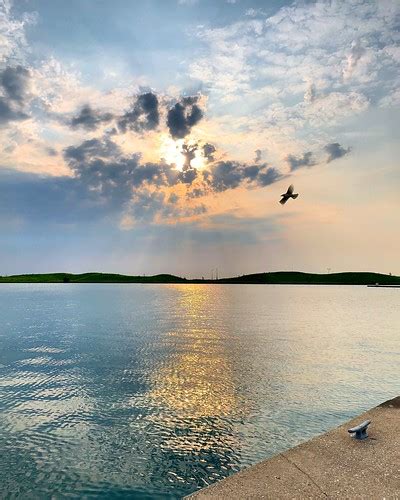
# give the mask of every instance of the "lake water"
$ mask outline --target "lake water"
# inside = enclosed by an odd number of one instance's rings
[[[373,406],[400,393],[400,290],[359,287],[221,285],[1,284],[0,289],[0,451],[0,489],[4,496],[28,498],[122,498],[157,498],[180,497],[324,431]]]

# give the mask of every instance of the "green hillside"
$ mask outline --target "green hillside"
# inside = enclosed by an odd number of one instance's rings
[[[297,272],[272,272],[246,275],[216,280],[189,280],[169,274],[162,274],[151,276],[130,276],[118,274],[96,273],[72,274],[64,273],[42,274],[29,274],[0,277],[0,283],[115,283],[206,283],[213,284],[217,283],[234,284],[288,284],[311,285],[368,285],[377,283],[381,285],[400,285],[400,277],[375,273],[362,272],[356,273],[350,272],[326,274],[317,274]]]
[[[130,276],[118,274],[98,273],[71,274],[67,273],[52,273],[50,274],[29,274],[0,277],[0,282],[7,283],[60,283],[64,282],[71,283],[179,283],[186,282],[186,280],[169,274],[162,274],[151,276]]]
[[[296,272],[272,272],[270,273],[263,273],[246,275],[237,277],[219,280],[221,283],[237,283],[260,284],[297,284],[330,285],[366,285],[378,283],[382,285],[400,285],[400,277],[376,273],[360,272],[347,272],[341,273],[319,274]]]

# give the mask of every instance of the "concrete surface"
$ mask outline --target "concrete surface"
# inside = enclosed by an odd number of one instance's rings
[[[372,499],[400,499],[400,396],[399,396],[351,420],[345,424],[307,442],[240,472],[193,494],[189,497],[196,500],[209,499],[254,499],[258,498],[275,499],[300,499],[304,498],[321,499],[331,498]],[[364,440],[355,440],[346,430],[368,419],[372,421],[368,429],[369,438]]]

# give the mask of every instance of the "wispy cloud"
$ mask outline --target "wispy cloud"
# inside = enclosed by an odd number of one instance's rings
[[[400,9],[397,1],[383,2],[342,1],[334,2],[297,3],[281,8],[273,17],[254,10],[253,17],[223,27],[213,28],[205,27],[198,30],[197,35],[204,45],[205,55],[195,59],[191,66],[191,75],[205,83],[212,91],[210,111],[221,102],[240,102],[241,106],[231,106],[235,114],[248,113],[256,103],[260,129],[266,118],[272,127],[285,128],[289,122],[296,132],[319,127],[330,127],[367,110],[371,103],[381,98],[381,93],[386,91],[395,80],[394,64],[398,67],[399,61],[392,58],[397,52],[397,25]],[[281,111],[270,119],[272,106]]]

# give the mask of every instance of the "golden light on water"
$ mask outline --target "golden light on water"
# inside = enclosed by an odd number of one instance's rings
[[[179,301],[181,310],[186,312],[187,322],[184,330],[170,332],[168,342],[177,342],[180,347],[178,355],[160,371],[155,374],[154,388],[150,395],[159,403],[163,404],[176,411],[185,413],[192,418],[216,416],[225,417],[242,410],[247,406],[236,390],[232,373],[231,356],[225,351],[224,332],[217,327],[210,328],[208,318],[210,306],[215,299],[212,288],[204,285],[189,285],[185,287],[175,287],[180,293]]]

